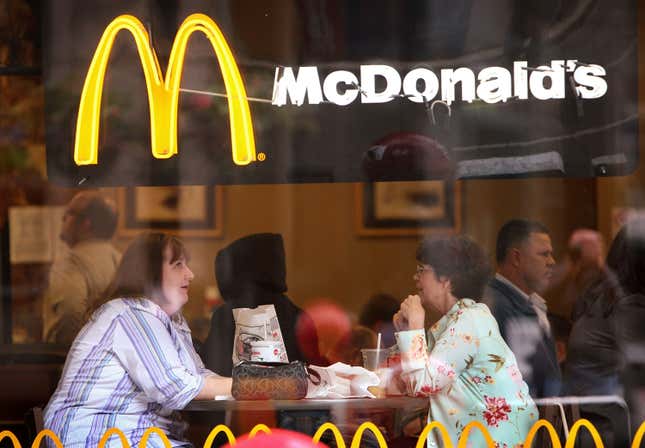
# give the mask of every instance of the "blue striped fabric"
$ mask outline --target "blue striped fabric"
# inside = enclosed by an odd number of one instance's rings
[[[180,313],[171,318],[155,303],[146,299],[115,299],[102,306],[79,333],[71,347],[57,388],[44,411],[45,427],[57,433],[66,448],[95,448],[103,435],[109,428],[116,427],[124,432],[133,446],[138,445],[145,430],[153,426],[161,428],[168,436],[173,446],[186,445],[183,435],[185,426],[175,411],[183,408],[201,390],[205,376],[216,374],[206,369],[193,347],[190,330]],[[156,437],[150,437],[148,447],[164,446]],[[121,443],[115,435],[107,446],[121,447]],[[45,439],[48,446],[54,447],[50,440]]]

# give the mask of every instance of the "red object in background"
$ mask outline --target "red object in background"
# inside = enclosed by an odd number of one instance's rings
[[[363,170],[368,179],[373,181],[384,180],[410,180],[433,179],[448,179],[453,175],[454,165],[448,156],[448,150],[437,140],[425,135],[413,133],[394,133],[386,136],[377,141],[365,153],[363,157]]]
[[[224,448],[230,448],[233,446],[236,448],[322,448],[328,448],[328,445],[321,443],[314,443],[309,436],[293,431],[281,429],[272,429],[270,434],[262,432],[257,433],[253,438],[245,435],[237,439],[235,445],[226,444]]]
[[[333,352],[338,343],[350,333],[351,329],[351,321],[347,313],[338,305],[329,299],[318,299],[305,307],[305,311],[310,319],[310,323],[304,322],[299,324],[297,330],[299,338],[313,329],[307,327],[312,324],[317,334],[319,354],[328,361],[335,361],[328,358]]]

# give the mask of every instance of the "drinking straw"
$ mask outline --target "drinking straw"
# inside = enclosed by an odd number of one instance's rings
[[[376,358],[376,366],[377,368],[380,367],[381,363],[380,357],[381,339],[381,332],[379,332],[377,336],[377,340],[376,353],[375,352]]]

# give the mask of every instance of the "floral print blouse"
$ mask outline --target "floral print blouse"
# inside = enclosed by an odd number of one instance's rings
[[[472,420],[478,420],[486,426],[497,446],[510,448],[522,445],[528,432],[538,417],[538,412],[519,371],[515,357],[500,335],[497,323],[486,305],[477,303],[469,299],[461,299],[443,317],[428,330],[427,337],[423,330],[412,330],[395,333],[401,353],[402,375],[410,395],[430,397],[428,421],[438,421],[444,424],[455,447],[465,426]],[[475,429],[470,432],[468,447],[476,448],[487,446],[479,431]],[[427,446],[441,446],[441,438],[430,434]]]

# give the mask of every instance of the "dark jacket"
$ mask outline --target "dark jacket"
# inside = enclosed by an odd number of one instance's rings
[[[529,387],[531,396],[536,398],[560,395],[562,378],[556,355],[554,339],[540,326],[537,314],[529,302],[511,287],[493,277],[486,288],[484,295],[484,301],[490,308],[499,325],[500,333],[515,355],[524,380]]]
[[[201,351],[201,355],[206,367],[221,375],[230,376],[232,371],[232,355],[235,327],[232,310],[236,308],[254,308],[260,305],[274,304],[289,360],[300,360],[313,363],[317,363],[318,344],[316,331],[310,318],[285,295],[287,291],[285,257],[282,235],[265,233],[250,235],[237,240],[218,252],[215,261],[215,274],[224,303],[214,310],[211,321],[211,329]],[[303,349],[309,356],[303,355]],[[299,344],[298,335],[302,336]]]

